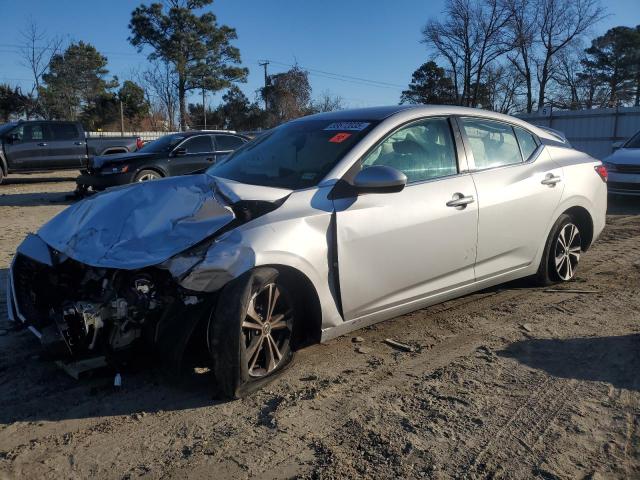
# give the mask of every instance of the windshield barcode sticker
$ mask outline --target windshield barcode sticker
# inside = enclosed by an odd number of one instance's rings
[[[324,128],[324,130],[340,130],[345,131],[343,130],[359,131],[363,130],[368,127],[371,123],[365,122],[346,121],[348,122],[335,122]]]

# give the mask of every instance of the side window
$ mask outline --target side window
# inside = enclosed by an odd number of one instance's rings
[[[76,125],[71,123],[51,123],[50,127],[52,134],[52,139],[58,141],[73,140],[77,140],[79,137],[79,133]]]
[[[229,135],[216,135],[215,138],[216,146],[216,150],[221,151],[233,151],[237,149],[245,143],[242,138]]]
[[[524,129],[518,127],[514,127],[515,133],[522,152],[523,157],[525,161],[529,160],[532,155],[538,147],[539,143],[535,137]]]
[[[45,126],[41,124],[28,124],[24,125],[21,125],[12,132],[18,136],[20,142],[35,142],[47,140],[48,135]]]
[[[200,135],[191,138],[185,141],[180,147],[185,148],[188,154],[209,153],[213,151],[213,148],[211,138],[209,135]]]
[[[409,183],[457,174],[457,160],[453,139],[448,120],[443,118],[435,118],[418,121],[402,128],[391,135],[370,153],[362,162],[362,169],[375,165],[386,165],[402,171],[407,177]]]
[[[500,166],[522,163],[522,157],[520,151],[513,129],[510,125],[489,120],[472,118],[463,118],[462,123],[463,127],[470,144],[474,159],[476,169],[480,170]]]

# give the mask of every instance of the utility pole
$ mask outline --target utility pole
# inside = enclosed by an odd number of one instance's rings
[[[264,94],[265,110],[269,109],[268,108],[266,90],[267,87],[269,82],[268,77],[267,66],[271,63],[267,60],[263,61],[265,62],[261,62],[258,64],[264,68],[264,91],[263,89]]]
[[[203,82],[202,91],[202,103],[203,107],[204,129],[205,131],[207,128],[207,114],[206,110],[205,93],[204,83]]]
[[[120,111],[121,129],[121,136],[124,136],[124,122],[123,103],[121,99],[120,104]]]

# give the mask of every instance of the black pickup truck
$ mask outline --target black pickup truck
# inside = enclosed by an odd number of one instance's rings
[[[5,176],[11,173],[74,169],[72,170],[82,170],[86,168],[90,158],[100,155],[133,152],[142,146],[142,142],[139,137],[108,137],[90,138],[79,122],[35,120],[37,121],[22,121],[0,125],[0,184]]]

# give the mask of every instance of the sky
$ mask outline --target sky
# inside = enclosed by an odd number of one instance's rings
[[[430,19],[441,16],[445,0],[216,0],[210,8],[217,16],[218,22],[235,28],[239,38],[233,43],[240,49],[243,65],[250,71],[247,83],[239,85],[251,101],[256,98],[256,90],[263,85],[263,69],[257,63],[270,59],[269,73],[285,72],[294,62],[309,70],[314,97],[326,92],[343,98],[345,106],[358,107],[398,103],[401,92],[410,81],[412,72],[431,57],[425,46],[420,43],[422,26]],[[128,23],[132,11],[141,0],[0,0],[3,16],[0,31],[0,82],[18,85],[28,91],[32,83],[28,70],[22,65],[17,49],[25,26],[31,18],[50,35],[60,35],[71,41],[83,41],[93,44],[109,61],[108,70],[122,81],[131,77],[136,69],[144,68],[147,52],[139,53],[128,41]],[[602,2],[609,14],[593,31],[594,37],[617,25],[634,26],[640,24],[640,0],[607,0]],[[222,91],[207,100],[210,106],[220,102]],[[200,101],[197,95],[191,101]]]

